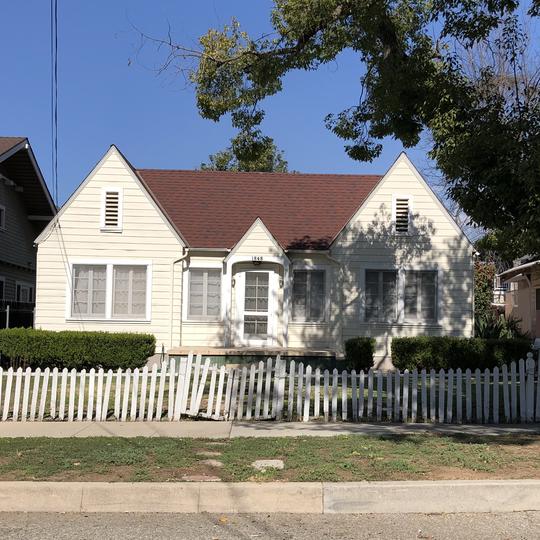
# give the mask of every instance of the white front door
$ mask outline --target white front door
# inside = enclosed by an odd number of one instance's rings
[[[276,288],[277,276],[273,271],[263,270],[249,270],[237,274],[237,282],[236,286],[237,294],[237,331],[240,345],[261,347],[273,345],[275,338],[275,310],[277,287]]]

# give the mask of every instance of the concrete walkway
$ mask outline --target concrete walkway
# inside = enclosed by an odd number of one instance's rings
[[[57,438],[70,437],[160,437],[225,439],[239,437],[284,437],[317,436],[324,437],[340,435],[405,435],[431,433],[446,435],[460,434],[482,436],[491,436],[521,434],[540,435],[540,424],[502,425],[457,425],[435,424],[366,424],[329,423],[275,422],[270,421],[248,422],[195,421],[166,422],[112,422],[0,422],[0,437],[53,437]]]

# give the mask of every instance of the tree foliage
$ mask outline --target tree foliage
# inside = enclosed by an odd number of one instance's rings
[[[226,114],[231,114],[232,122],[250,141],[262,137],[258,129],[265,115],[261,105],[265,98],[283,90],[285,74],[293,70],[315,70],[333,60],[345,50],[352,50],[365,67],[357,101],[344,110],[328,114],[325,120],[328,128],[345,141],[345,150],[352,159],[369,161],[381,154],[381,139],[388,136],[400,140],[406,148],[416,145],[424,133],[430,140],[430,155],[444,175],[447,192],[478,225],[515,236],[515,254],[540,251],[540,72],[527,56],[528,35],[526,22],[535,22],[540,14],[540,0],[534,0],[525,8],[516,0],[275,0],[270,16],[272,31],[260,36],[249,36],[235,19],[221,30],[211,29],[200,38],[200,48],[192,48],[166,40],[170,53],[164,64],[187,72],[196,89],[198,110],[203,117],[217,121]],[[246,155],[254,160],[261,148],[248,144]]]
[[[477,321],[489,318],[492,308],[494,280],[496,272],[495,265],[491,262],[475,261],[474,270],[474,314]]]
[[[232,171],[282,172],[288,172],[288,164],[284,157],[283,152],[279,150],[271,138],[266,137],[262,143],[262,149],[254,154],[250,153],[247,156],[238,151],[237,143],[238,137],[232,141],[230,146],[209,156],[208,162],[202,163],[200,169],[205,170]],[[238,134],[241,138],[242,133]]]

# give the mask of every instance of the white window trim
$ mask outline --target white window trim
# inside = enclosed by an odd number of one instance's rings
[[[100,224],[100,230],[103,232],[122,232],[123,228],[123,187],[103,187],[101,191],[101,201]],[[113,192],[118,194],[119,203],[118,210],[118,227],[105,226],[105,208],[106,194],[109,192]]]
[[[230,275],[224,273],[222,259],[213,261],[207,260],[191,260],[188,267],[183,271],[182,290],[182,321],[190,323],[199,323],[204,324],[210,322],[217,323],[222,322],[225,318],[225,296],[230,289],[230,282],[229,289],[226,285],[226,281],[231,279]],[[220,316],[210,318],[202,317],[189,317],[189,291],[190,269],[204,269],[213,270],[217,269],[221,270],[221,281]]]
[[[394,193],[392,196],[392,229],[394,234],[398,236],[409,236],[412,234],[413,222],[413,207],[414,203],[413,196],[409,194]],[[408,224],[408,232],[405,233],[396,231],[396,205],[397,199],[408,199],[408,209],[409,213],[408,218],[409,219]]]
[[[0,210],[2,210],[2,212],[0,212],[0,231],[4,231],[6,230],[7,212],[6,208],[4,205],[0,205]]]
[[[309,261],[294,261],[290,273],[290,320],[288,324],[309,326],[312,325],[323,325],[328,324],[330,309],[330,284],[331,286],[330,275],[331,267],[328,265],[320,264]],[[294,272],[298,270],[304,270],[308,271],[313,270],[323,270],[325,273],[325,278],[324,282],[325,288],[324,292],[325,296],[324,300],[323,317],[321,320],[316,321],[293,319],[293,294]]]
[[[33,299],[26,303],[31,303],[35,302],[35,288],[33,284],[28,282],[22,281],[16,281],[15,286],[15,301],[20,302],[22,302],[21,301],[17,299],[17,289],[19,286],[22,287],[26,287],[31,291],[30,295]]]
[[[374,326],[372,325],[385,326],[403,326],[440,327],[444,318],[442,297],[443,285],[443,271],[437,266],[402,266],[398,267],[385,264],[370,264],[368,265],[356,268],[357,272],[359,289],[359,314],[360,324]],[[365,311],[365,278],[366,270],[391,271],[397,271],[397,318],[393,321],[370,321],[366,320]],[[408,271],[420,272],[423,271],[437,271],[437,277],[436,300],[437,308],[436,321],[427,322],[420,320],[413,321],[404,319],[404,297],[405,275]]]
[[[152,260],[128,259],[72,259],[68,262],[66,273],[68,277],[67,280],[65,310],[65,317],[66,321],[79,321],[117,323],[127,322],[134,323],[147,323],[151,322],[152,303]],[[147,270],[146,297],[146,312],[144,318],[120,318],[112,316],[113,288],[113,266],[146,266]],[[72,311],[73,265],[102,265],[106,266],[106,302],[105,317],[85,317],[73,316]]]
[[[0,295],[0,301],[1,301],[5,300],[6,288],[6,279],[4,276],[0,276],[0,283],[1,281],[3,285],[2,290],[2,295]]]

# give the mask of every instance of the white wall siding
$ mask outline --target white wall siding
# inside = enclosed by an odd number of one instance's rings
[[[180,303],[182,287],[182,277],[181,264],[176,264],[172,273],[173,262],[182,255],[182,245],[138,183],[117,152],[112,150],[58,219],[60,223],[38,245],[36,326],[44,329],[57,330],[63,329],[144,332],[153,333],[156,337],[157,350],[178,345],[180,341]],[[151,301],[151,322],[79,321],[66,320],[66,305],[71,302],[66,296],[70,279],[69,262],[78,259],[151,261],[152,267]],[[122,232],[101,232],[100,226],[102,189],[111,186],[123,188],[123,215]]]
[[[332,256],[343,265],[343,341],[356,336],[374,336],[377,340],[377,362],[388,365],[392,336],[441,335],[471,336],[473,331],[472,305],[473,299],[473,270],[472,247],[455,225],[432,193],[418,177],[406,159],[400,159],[374,191],[352,221],[341,233],[332,247]],[[399,269],[438,270],[439,311],[437,324],[369,324],[364,321],[362,311],[364,274],[367,269]],[[413,233],[409,236],[394,235],[392,224],[392,200],[395,195],[406,195],[411,197],[413,217]]]

